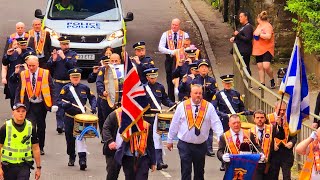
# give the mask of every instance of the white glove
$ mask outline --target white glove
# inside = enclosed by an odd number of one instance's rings
[[[51,111],[52,113],[56,113],[58,110],[58,106],[55,105],[51,107]]]
[[[265,156],[263,153],[260,153],[260,158],[259,162],[264,162],[266,157]]]
[[[230,162],[230,154],[228,153],[224,153],[226,154],[223,154],[222,158],[224,162]]]
[[[316,131],[313,131],[310,135],[309,137],[313,139],[314,140],[318,139],[317,138],[317,134]]]

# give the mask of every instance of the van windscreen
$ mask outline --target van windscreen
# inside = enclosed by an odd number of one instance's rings
[[[97,21],[120,21],[120,14],[118,5],[116,0],[53,0],[50,6],[48,17],[50,19],[63,19]]]

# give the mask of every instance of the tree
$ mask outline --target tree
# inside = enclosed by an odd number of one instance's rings
[[[310,53],[314,52],[316,53],[320,53],[320,0],[287,0],[287,6],[284,8],[295,14],[300,18],[296,19],[292,19],[292,21],[296,24],[296,28],[295,28],[299,33],[303,40],[304,47],[304,51]]]

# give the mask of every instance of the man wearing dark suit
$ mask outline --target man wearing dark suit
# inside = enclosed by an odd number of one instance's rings
[[[32,23],[32,27],[34,27],[28,32],[29,36],[28,46],[32,48],[33,48],[36,53],[39,60],[39,67],[42,68],[47,69],[47,62],[51,55],[52,45],[51,47],[51,42],[50,33],[42,29],[41,28],[41,20],[39,19],[34,19]]]
[[[121,167],[115,160],[114,157],[116,151],[118,147],[116,142],[122,137],[118,136],[118,131],[119,125],[121,121],[121,116],[122,110],[120,107],[109,114],[106,120],[103,125],[102,136],[103,141],[105,142],[103,148],[103,154],[105,155],[107,167],[106,166],[107,174],[107,180],[111,180],[118,179],[118,177]]]
[[[130,148],[132,141],[127,142],[123,142],[119,148],[117,150],[115,154],[115,159],[118,164],[122,165],[126,180],[146,180],[148,179],[148,175],[149,167],[152,171],[153,172],[156,168],[156,164],[155,149],[153,139],[153,134],[147,132],[152,132],[151,128],[153,128],[145,121],[144,120],[145,127],[148,126],[147,130],[143,133],[147,133],[147,137],[146,141],[147,145],[145,149],[144,148],[144,153],[141,154],[136,151],[137,152],[131,152]],[[144,142],[140,142],[140,146],[142,143]]]
[[[55,105],[56,101],[56,94],[55,94],[53,81],[48,70],[40,68],[37,56],[32,55],[27,58],[26,62],[29,70],[25,70],[20,73],[20,82],[18,87],[16,93],[15,103],[24,103],[27,108],[27,119],[29,119],[37,130],[37,134],[39,138],[40,153],[44,156],[45,134],[46,125],[45,118],[46,120],[47,111],[56,112],[59,108]],[[19,76],[19,74],[14,74],[15,76]]]
[[[263,162],[265,160],[265,156],[262,152],[263,152],[259,145],[257,143],[255,139],[254,134],[249,131],[250,130],[245,130],[241,128],[241,124],[240,117],[236,114],[234,114],[230,116],[229,122],[230,130],[226,131],[220,138],[219,143],[219,147],[217,152],[217,156],[219,160],[225,162],[226,169],[226,173],[230,163],[230,154],[241,154],[241,152],[256,152],[256,148],[261,154],[260,162]],[[249,144],[252,144],[255,148],[251,149]]]

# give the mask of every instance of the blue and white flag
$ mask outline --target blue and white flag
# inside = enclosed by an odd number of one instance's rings
[[[286,115],[287,113],[287,119],[289,126],[290,134],[296,134],[301,128],[302,123],[304,118],[308,117],[310,113],[309,96],[307,79],[305,67],[301,54],[300,49],[301,49],[301,45],[299,37],[296,38],[293,50],[286,74],[281,83],[280,87],[279,92],[288,94],[290,97],[288,105]]]

